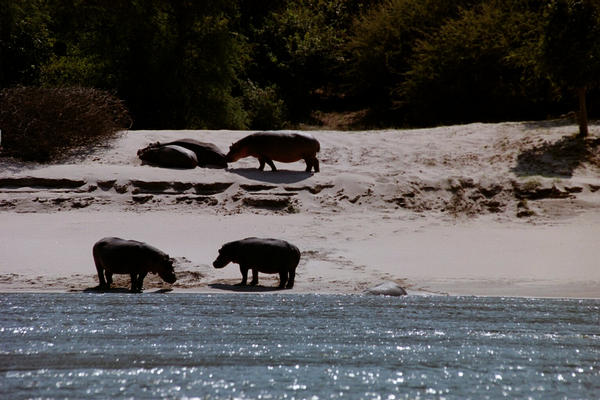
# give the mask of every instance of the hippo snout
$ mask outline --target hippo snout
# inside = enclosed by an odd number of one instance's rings
[[[159,272],[159,276],[166,282],[170,284],[173,284],[177,279],[174,271],[171,267],[171,269],[167,269]]]
[[[217,258],[213,263],[213,267],[216,268],[222,268],[226,266],[229,262],[230,261],[221,255],[220,254]]]

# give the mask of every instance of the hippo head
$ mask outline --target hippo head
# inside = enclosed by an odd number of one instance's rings
[[[246,146],[240,142],[236,142],[230,146],[229,151],[226,156],[225,158],[227,163],[232,162],[234,162],[238,160],[247,156],[248,156],[248,152]]]
[[[226,243],[228,244],[223,245],[219,251],[219,255],[218,256],[213,263],[213,268],[223,268],[228,264],[233,261],[233,248],[232,250],[233,245],[230,243]]]
[[[177,280],[174,270],[174,265],[173,267],[174,259],[165,254],[166,258],[165,256],[159,266],[157,272],[160,277],[166,282],[172,284]]]
[[[160,148],[161,145],[160,142],[156,142],[151,144],[144,148],[137,151],[137,156],[142,160],[146,162],[156,162],[158,153],[156,150]]]

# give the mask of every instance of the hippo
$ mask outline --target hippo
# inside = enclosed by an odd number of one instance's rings
[[[95,243],[93,247],[93,255],[100,283],[99,288],[102,289],[110,288],[113,274],[130,274],[131,278],[131,292],[142,292],[143,281],[148,272],[159,275],[165,281],[171,284],[176,281],[173,264],[174,259],[169,257],[167,254],[156,248],[145,243],[133,240],[127,240],[115,237],[106,237]]]
[[[139,158],[148,163],[162,167],[171,168],[183,168],[188,169],[195,168],[198,164],[197,156],[194,152],[182,146],[170,145],[166,146],[158,145],[152,145],[138,151],[137,153]]]
[[[365,294],[377,295],[392,296],[403,296],[407,294],[404,288],[403,288],[394,282],[390,281],[386,281],[374,287],[365,290]]]
[[[258,272],[273,274],[278,273],[280,277],[279,289],[293,288],[295,276],[295,271],[300,259],[300,252],[297,247],[283,240],[275,239],[252,237],[236,241],[229,242],[223,245],[219,251],[219,255],[213,263],[214,268],[222,268],[231,262],[239,264],[242,276],[242,280],[238,285],[244,287],[247,283],[248,270],[252,269],[252,280],[250,285],[258,285]]]
[[[251,134],[232,144],[226,157],[227,162],[234,162],[242,158],[250,156],[258,158],[259,162],[259,170],[264,170],[265,163],[269,165],[272,171],[277,171],[273,161],[286,162],[286,163],[298,161],[302,159],[306,162],[306,172],[310,172],[313,167],[315,172],[319,172],[319,162],[315,155],[320,149],[320,143],[312,135],[305,133],[269,132],[259,132]]]
[[[198,166],[203,167],[227,168],[226,155],[214,144],[202,142],[193,139],[186,138],[162,144],[164,146],[174,145],[183,147],[194,152],[197,158]]]
[[[155,154],[159,148],[170,146],[176,146],[184,148],[191,151],[196,155],[197,165],[201,167],[222,168],[227,168],[226,156],[218,147],[210,143],[201,142],[190,138],[181,139],[166,143],[157,142],[149,145],[146,148],[138,150],[138,156],[143,159],[142,156],[149,158],[145,153]],[[147,161],[156,163],[155,161],[147,160]]]

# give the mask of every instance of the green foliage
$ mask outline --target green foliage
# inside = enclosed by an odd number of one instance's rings
[[[588,133],[587,100],[587,89],[600,83],[600,3],[596,0],[554,0],[548,5],[545,21],[543,40],[541,51],[541,68],[548,73],[550,77],[562,87],[575,88],[579,102],[578,122],[580,136],[585,137]]]
[[[244,88],[244,92],[245,108],[248,113],[250,122],[248,127],[251,129],[264,130],[271,130],[284,128],[286,123],[286,110],[284,102],[279,96],[276,86],[271,86],[264,88],[257,87],[253,82],[248,81]]]
[[[541,67],[560,85],[575,88],[600,83],[600,3],[596,0],[553,0],[546,9],[546,17],[543,27],[544,31],[541,58]]]
[[[78,84],[95,87],[116,89],[119,96],[126,100],[134,116],[136,128],[245,128],[247,118],[242,106],[243,102],[234,95],[238,75],[243,68],[247,51],[243,39],[231,34],[230,21],[236,14],[236,8],[227,1],[197,2],[182,0],[167,2],[152,0],[114,0],[109,8],[101,1],[74,2],[70,0],[52,0],[55,24],[53,28],[58,41],[66,44],[66,53],[53,58],[44,69],[43,83],[50,86]]]
[[[127,111],[121,101],[104,91],[86,88],[74,88],[52,89],[19,87],[11,89],[5,89],[0,92],[0,126],[3,135],[2,139],[3,153],[27,160],[50,161],[65,157],[72,150],[100,143],[111,137],[119,130],[127,129],[131,124]]]
[[[48,26],[50,19],[50,15],[43,0],[3,0],[0,6],[0,87],[5,87],[17,84],[39,84],[40,66],[44,64],[52,52],[52,41]]]
[[[346,50],[351,61],[349,73],[354,85],[353,89],[361,96],[365,96],[371,101],[383,106],[391,104],[392,91],[404,81],[404,74],[409,70],[410,62],[414,55],[416,44],[428,34],[435,32],[440,25],[457,14],[460,7],[476,2],[472,0],[389,0],[371,10],[356,22],[346,46]]]
[[[396,87],[397,100],[400,106],[405,108],[411,121],[431,123],[469,121],[475,114],[479,120],[494,120],[528,118],[543,116],[546,104],[538,105],[539,98],[546,98],[549,90],[549,85],[536,77],[527,54],[535,49],[539,35],[539,9],[529,9],[522,2],[518,10],[509,2],[488,2],[461,11],[457,17],[446,21],[439,29],[416,41],[413,59],[402,83]]]
[[[333,86],[338,88],[342,83],[342,72],[345,67],[342,49],[354,17],[370,2],[365,0],[352,2],[340,0],[305,0],[295,1],[289,0],[272,8],[257,25],[251,27],[248,35],[253,45],[253,62],[249,70],[250,79],[265,87],[276,84],[280,91],[292,118],[304,118],[319,99],[319,93]]]
[[[592,86],[600,80],[599,0],[264,0],[160,1],[155,0],[4,0],[0,12],[0,83],[3,88],[18,85],[34,85],[50,88],[77,85],[113,91],[128,104],[136,128],[196,128],[273,129],[308,120],[314,111],[359,111],[381,124],[426,125],[477,120],[536,119],[569,111],[557,88],[561,86]]]

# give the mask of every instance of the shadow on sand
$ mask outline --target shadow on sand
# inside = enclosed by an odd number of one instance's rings
[[[546,120],[532,121],[524,121],[523,126],[528,129],[547,129],[551,128],[573,126],[578,124],[575,117],[572,118],[562,118]]]
[[[208,284],[209,287],[216,289],[229,291],[242,292],[264,292],[281,291],[285,290],[278,287],[270,287],[258,285],[254,286],[248,286],[250,285],[242,286],[219,283]]]
[[[283,170],[279,169],[276,171],[263,171],[253,168],[238,168],[236,169],[228,169],[229,172],[239,175],[251,180],[254,180],[276,184],[285,184],[296,183],[307,179],[313,176],[313,173],[309,172],[301,171]]]
[[[131,292],[128,288],[122,287],[117,287],[105,289],[97,287],[92,287],[82,290],[82,292],[87,293],[140,293],[138,292]],[[170,288],[163,288],[156,290],[152,291],[146,290],[142,291],[145,293],[168,293],[174,290]]]
[[[547,177],[569,178],[573,176],[574,171],[582,164],[586,162],[590,162],[600,167],[600,155],[597,153],[600,146],[600,138],[582,138],[578,136],[566,136],[553,143],[547,142],[537,146],[524,150],[517,158],[517,164],[512,170],[518,176],[522,176],[539,175]]]

